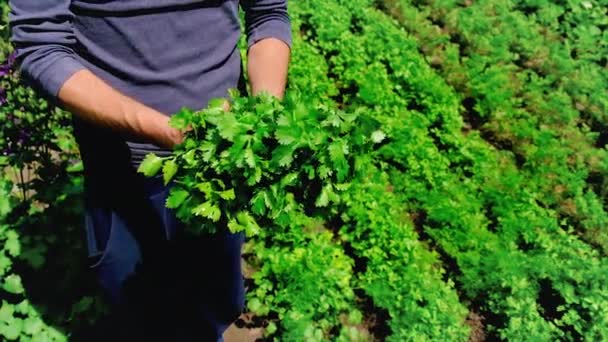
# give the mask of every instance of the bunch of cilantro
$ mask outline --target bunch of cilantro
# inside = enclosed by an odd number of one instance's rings
[[[231,108],[226,112],[223,99],[213,100],[206,109],[199,111],[183,109],[172,117],[170,122],[173,127],[187,131],[183,143],[177,145],[172,156],[164,157],[148,154],[138,171],[150,177],[162,172],[165,184],[173,184],[165,206],[174,209],[177,217],[187,225],[190,231],[199,234],[212,233],[222,229],[238,232],[243,231],[250,236],[258,233],[261,225],[287,225],[294,212],[314,213],[319,208],[330,208],[332,203],[340,203],[340,195],[362,171],[360,165],[370,158],[370,153],[386,138],[379,123],[361,111],[345,112],[310,100],[297,93],[288,93],[283,101],[266,94],[250,97],[242,97],[231,91]]]

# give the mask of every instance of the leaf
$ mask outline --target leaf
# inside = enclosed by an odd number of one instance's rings
[[[172,188],[168,197],[165,204],[167,208],[174,209],[180,206],[189,195],[190,194],[186,191],[182,189],[178,188]]]
[[[360,324],[362,321],[363,317],[362,313],[358,310],[356,309],[354,309],[349,313],[348,318],[348,323],[352,325]]]
[[[31,305],[27,299],[25,299],[13,307],[16,309],[14,311],[21,314],[25,316],[35,317],[39,317],[40,313]]]
[[[230,190],[226,190],[219,193],[220,197],[225,200],[233,200],[236,198],[234,189],[228,189]]]
[[[316,201],[315,200],[315,205],[318,207],[326,207],[329,203],[329,192],[327,187],[324,187],[321,192]]]
[[[218,178],[215,178],[211,180],[214,185],[215,183],[215,185],[223,190],[227,189],[225,184],[222,180]]]
[[[36,269],[40,269],[44,264],[46,260],[45,256],[47,249],[47,245],[42,244],[35,247],[31,247],[27,249],[20,253],[19,258],[25,260],[32,268]]]
[[[252,168],[254,168],[256,165],[256,159],[253,150],[250,148],[246,148],[244,154],[245,160],[248,166]]]
[[[4,300],[2,301],[2,305],[0,308],[0,322],[5,322],[9,321],[13,319],[14,311],[14,305],[9,303]]]
[[[228,89],[228,94],[231,99],[241,99],[240,94],[240,90],[236,88],[232,88]]]
[[[2,278],[2,277],[7,270],[11,267],[12,263],[11,259],[4,254],[5,253],[0,252],[0,278]]]
[[[84,313],[91,308],[94,303],[94,298],[90,296],[83,296],[78,302],[72,305],[72,313]]]
[[[343,140],[338,140],[329,145],[329,151],[330,157],[334,165],[334,167],[337,171],[337,177],[340,182],[345,180],[349,170],[349,165],[345,157],[349,152],[347,143]]]
[[[233,113],[227,112],[228,113],[223,113],[216,123],[220,136],[225,139],[229,141],[233,141],[235,136],[240,132],[240,128],[241,124],[238,121]]]
[[[37,334],[42,330],[44,326],[44,322],[38,317],[28,317],[23,323],[23,331],[25,334],[32,335],[32,336]]]
[[[262,307],[262,305],[261,301],[257,298],[253,298],[248,301],[247,305],[250,310],[255,313]]]
[[[335,113],[332,112],[322,123],[323,126],[327,126],[340,127],[342,123],[342,118],[341,120],[340,116]]]
[[[327,177],[332,175],[333,173],[332,169],[325,165],[320,165],[318,168],[317,172],[318,172],[320,178],[322,179],[326,179]]]
[[[182,221],[183,222],[191,222],[192,218],[191,209],[191,202],[194,202],[193,198],[189,197],[184,200],[184,202],[176,208],[176,217]]]
[[[20,276],[15,274],[13,274],[6,277],[4,283],[3,287],[5,291],[6,291],[13,294],[20,294],[24,292],[25,291]]]
[[[251,186],[252,185],[258,184],[261,180],[262,176],[262,170],[260,167],[256,167],[253,171],[253,173],[249,172],[247,172],[247,184]]]
[[[255,113],[258,118],[263,117],[271,117],[274,111],[273,100],[269,95],[270,94],[262,94],[262,101],[259,102],[255,107]]]
[[[143,174],[147,177],[151,177],[157,174],[161,168],[163,163],[163,158],[160,157],[152,153],[147,154],[145,158],[138,168],[138,172]]]
[[[284,115],[280,115],[277,120],[277,126],[281,127],[282,126],[288,126],[286,127],[292,126],[292,121],[288,116]]]
[[[295,184],[298,179],[298,173],[293,172],[286,175],[281,179],[280,183],[281,187],[285,187],[290,186]]]
[[[0,218],[4,217],[4,216],[10,212],[12,207],[11,204],[10,196],[4,194],[1,188],[0,191]]]
[[[19,318],[14,318],[8,324],[4,322],[0,322],[0,336],[2,336],[8,340],[17,340],[21,334],[23,325],[23,320]]]
[[[219,220],[221,213],[220,209],[210,201],[203,202],[205,203],[200,204],[192,209],[191,212],[193,215],[200,216],[210,219],[215,222]]]
[[[217,146],[211,142],[207,141],[206,141],[201,144],[200,143],[199,149],[202,153],[202,157],[203,161],[208,162],[213,158],[214,158],[217,150]]]
[[[266,198],[265,200],[266,192],[264,191],[258,191],[252,198],[250,202],[251,204],[251,209],[254,214],[259,215],[264,215],[266,212]]]
[[[189,150],[189,151],[182,155],[182,157],[186,163],[190,166],[192,166],[196,164],[195,153],[197,151],[193,150]]]
[[[348,148],[348,144],[343,140],[337,140],[333,142],[332,142],[328,148],[329,152],[331,158],[334,163],[342,162],[345,158],[345,157],[349,152]]]
[[[237,214],[237,219],[240,225],[244,227],[245,229],[245,234],[248,236],[253,236],[258,235],[260,231],[260,227],[259,226],[255,220],[249,213],[242,211]]]
[[[82,161],[79,161],[75,163],[70,165],[66,168],[66,171],[70,173],[78,173],[83,171],[84,169],[84,167]]]
[[[380,130],[377,130],[372,133],[371,138],[374,143],[379,143],[383,141],[386,137],[385,133],[384,132]]]
[[[175,114],[169,119],[169,125],[174,128],[180,130],[184,130],[188,127],[189,123],[193,121],[194,113],[192,110],[185,107],[183,107]]]
[[[52,326],[47,326],[45,330],[49,338],[47,339],[56,342],[68,342],[68,338],[61,332],[54,327]],[[37,341],[33,341],[31,342],[35,342]]]
[[[162,171],[163,172],[163,176],[164,184],[167,185],[178,171],[178,166],[174,158],[169,160],[165,161]]]
[[[293,160],[294,147],[290,145],[284,145],[276,147],[272,154],[272,158],[271,162],[276,165],[283,167],[290,165]]]
[[[0,180],[0,220],[7,214],[11,211],[12,207],[11,202],[11,183],[4,180]]]
[[[206,201],[191,209],[192,214],[194,215],[206,217],[209,213],[211,210],[212,205],[211,201]]]
[[[209,216],[210,219],[214,222],[220,221],[219,220],[221,216],[221,211],[217,205],[216,205],[211,208],[211,212]]]
[[[281,145],[288,145],[296,141],[300,137],[300,133],[299,130],[292,127],[286,126],[284,127],[278,126],[275,132],[275,137]]]
[[[196,184],[195,188],[205,195],[206,197],[210,197],[213,191],[213,187],[211,182],[202,182],[197,184]]]
[[[21,251],[21,245],[17,235],[14,231],[10,230],[7,234],[8,239],[4,242],[4,247],[8,253],[10,255],[14,257],[15,257],[19,255]],[[14,234],[9,234],[12,233]]]
[[[224,110],[226,108],[226,104],[227,100],[223,98],[212,98],[208,103],[208,108],[211,109],[220,109]]]
[[[247,147],[252,137],[251,135],[239,135],[235,140],[231,147],[227,150],[229,153],[230,159],[235,160],[238,167],[242,167],[245,155],[244,151]]]
[[[236,219],[230,219],[227,225],[230,232],[234,234],[239,232],[244,231],[245,227],[239,224]]]
[[[265,329],[265,333],[269,335],[271,335],[275,333],[278,329],[276,323],[275,323],[272,321],[270,321],[266,327]]]

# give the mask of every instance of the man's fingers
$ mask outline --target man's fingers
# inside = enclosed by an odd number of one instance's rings
[[[166,134],[166,139],[167,143],[163,145],[173,148],[174,146],[183,142],[187,133],[192,131],[194,129],[190,123],[185,129],[179,130],[175,129],[168,125],[168,130]],[[222,109],[227,112],[231,110],[231,105],[228,100],[224,100],[222,104]]]
[[[228,100],[224,100],[224,102],[222,106],[225,112],[226,110],[226,112],[230,111],[231,107],[231,105],[229,101]]]

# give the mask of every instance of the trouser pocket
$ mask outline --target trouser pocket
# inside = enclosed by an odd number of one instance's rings
[[[86,226],[87,243],[90,261],[89,265],[96,273],[101,286],[112,302],[117,303],[123,302],[125,293],[123,288],[127,279],[135,274],[137,265],[141,263],[141,255],[140,246],[131,233],[129,228],[124,220],[112,210],[100,208],[87,208],[86,214]]]
[[[111,237],[112,229],[112,213],[109,209],[101,208],[87,208],[85,214],[85,231],[87,244],[87,248],[89,260],[89,266],[93,266],[99,263],[108,249],[108,245]]]

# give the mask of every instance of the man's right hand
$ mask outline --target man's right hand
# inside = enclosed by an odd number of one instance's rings
[[[62,86],[58,94],[59,99],[65,108],[80,118],[103,127],[109,128],[121,133],[127,137],[152,143],[160,147],[171,149],[183,140],[183,133],[169,125],[169,117],[121,93],[110,86],[91,72],[87,70],[80,70],[71,76]]]

